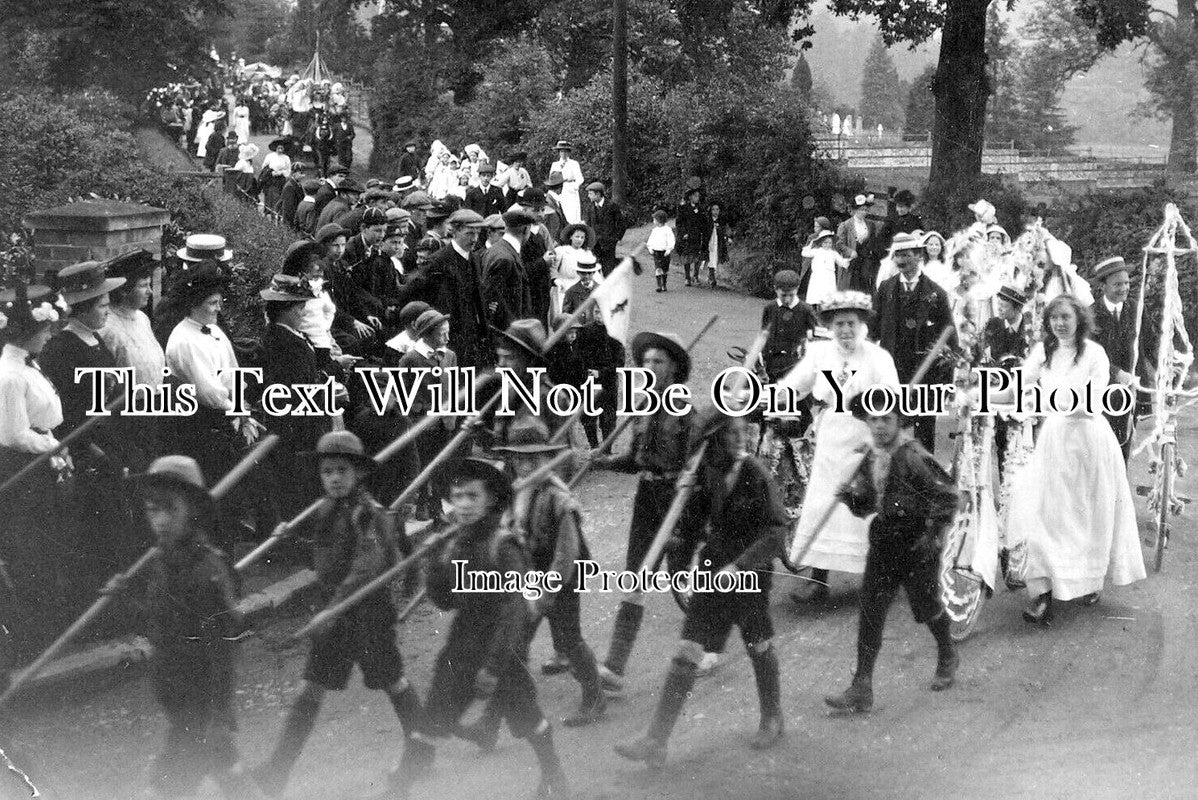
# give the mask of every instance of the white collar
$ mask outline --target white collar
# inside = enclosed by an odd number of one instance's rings
[[[451,238],[450,243],[454,250],[464,259],[469,260],[470,256],[470,253],[460,246],[455,240]]]
[[[1112,314],[1120,313],[1122,308],[1123,303],[1114,303],[1104,296],[1103,297],[1103,301],[1108,311]]]
[[[784,305],[780,299],[776,299],[777,307],[785,308],[794,309],[800,302],[796,294],[794,302],[788,305]]]
[[[431,358],[436,349],[431,346],[425,340],[419,339],[414,343],[413,348],[417,353],[426,358]]]
[[[900,281],[905,287],[914,287],[918,282],[922,274],[922,267],[917,270],[914,278],[908,280],[900,271],[899,275]]]
[[[502,239],[510,244],[518,255],[522,249],[522,243],[513,235],[507,232],[506,231]]]

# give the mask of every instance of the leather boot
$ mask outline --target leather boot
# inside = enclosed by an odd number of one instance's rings
[[[695,682],[695,665],[691,662],[675,658],[672,663],[660,695],[659,702],[648,732],[645,736],[631,742],[618,744],[614,748],[616,753],[627,759],[644,762],[652,769],[659,769],[664,766],[667,753],[667,742],[687,697]]]
[[[873,696],[872,691],[872,675],[859,675],[854,677],[849,689],[840,695],[825,697],[825,703],[833,709],[851,712],[868,712],[872,707]]]
[[[709,288],[713,289],[717,288],[716,271],[715,267],[708,267]]]
[[[584,641],[572,648],[570,659],[574,674],[582,689],[582,702],[577,712],[562,722],[569,727],[578,727],[590,724],[601,718],[607,706],[607,701],[603,692],[595,655]]]
[[[750,742],[751,747],[758,750],[767,749],[778,743],[783,735],[784,728],[781,707],[780,672],[776,653],[772,646],[763,653],[757,653],[750,650],[750,656],[755,676],[761,714],[759,729]]]
[[[663,274],[661,278],[661,287],[663,292],[668,292],[668,272]]]
[[[488,700],[480,716],[475,722],[457,726],[454,732],[457,737],[476,743],[483,752],[489,753],[494,750],[497,742],[502,720],[494,699]]]
[[[937,665],[934,677],[930,687],[931,691],[942,691],[951,687],[955,681],[955,675],[960,659],[950,633],[950,621],[947,613],[941,613],[937,618],[929,622],[928,626],[937,641],[938,651]]]
[[[278,797],[282,795],[291,771],[315,725],[320,709],[320,700],[306,695],[302,695],[289,712],[281,737],[269,760],[264,764],[251,771],[251,777],[262,792],[269,797]]]
[[[568,783],[553,742],[552,728],[544,722],[544,730],[529,737],[529,742],[537,757],[541,772],[541,776],[533,797],[537,800],[564,800],[569,797]]]
[[[393,693],[388,691],[388,697],[401,724],[405,736],[409,736],[417,730],[420,712],[419,698],[411,685],[405,685],[403,689]]]
[[[644,607],[623,600],[618,610],[608,654],[604,666],[617,678],[623,677],[629,656],[638,634],[643,619]],[[623,686],[610,686],[611,680],[606,680],[609,687],[616,690]]]
[[[684,263],[685,283],[686,286],[692,286],[692,268],[690,263]]]

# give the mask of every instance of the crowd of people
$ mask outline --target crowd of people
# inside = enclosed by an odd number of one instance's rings
[[[1116,257],[1094,268],[1097,302],[1063,244],[1031,217],[1013,243],[984,199],[971,206],[977,222],[950,237],[924,230],[910,192],[893,192],[883,223],[868,217],[874,198],[856,195],[845,218],[818,217],[798,268],[774,275],[775,298],[763,308],[756,371],[798,400],[786,415],[752,421],[710,409],[677,416],[662,408],[635,421],[630,444],[615,455],[599,445],[615,431],[616,369],[630,363],[653,372],[653,395],[691,378],[692,354],[674,334],[645,331],[626,344],[612,337],[588,297],[614,269],[628,221],[603,184],[585,180],[565,140],[543,189],[531,183],[520,153],[495,165],[473,144],[457,159],[442,145],[422,166],[412,143],[396,181],[359,184],[339,157],[323,168],[280,138],[262,193],[297,237],[261,290],[266,324],[256,349],[238,351],[220,323],[235,245],[214,234],[192,234],[167,267],[163,301],[149,314],[149,279],[160,264],[144,251],[65,268],[49,284],[18,284],[0,293],[0,453],[6,478],[48,451],[57,454],[11,492],[4,550],[9,584],[29,609],[73,609],[154,535],[164,551],[146,590],[111,580],[102,591],[145,601],[159,662],[154,681],[172,727],[153,777],[163,795],[185,794],[210,774],[234,797],[279,794],[314,727],[324,691],[343,689],[354,665],[387,696],[403,726],[404,752],[390,785],[402,797],[429,771],[437,739],[454,734],[492,748],[502,721],[530,743],[542,772],[537,797],[564,797],[568,786],[525,660],[540,617],[547,617],[556,653],[542,672],[572,672],[582,691],[581,706],[564,724],[586,726],[606,714],[606,692],[619,692],[645,609],[634,597],[621,602],[603,661],[583,639],[575,560],[587,557],[586,514],[564,478],[593,467],[637,474],[625,569],[641,567],[678,491],[691,491],[666,557],[671,570],[698,560],[715,572],[755,571],[763,593],[696,594],[688,608],[648,732],[616,747],[620,756],[658,766],[693,683],[717,660],[733,625],[739,629],[753,669],[762,714],[752,748],[776,746],[784,732],[778,659],[768,604],[775,558],[811,571],[795,602],[826,602],[829,570],[862,575],[856,669],[849,689],[826,700],[836,710],[868,711],[885,616],[900,585],[938,645],[932,690],[951,688],[960,662],[938,586],[944,535],[958,508],[958,487],[937,460],[937,427],[970,414],[869,413],[868,393],[915,384],[961,384],[960,404],[977,402],[970,368],[1025,366],[1025,385],[1070,386],[1085,380],[1134,384],[1127,266]],[[454,534],[425,554],[427,597],[455,616],[424,697],[407,678],[395,640],[396,609],[385,587],[314,631],[304,682],[269,761],[243,772],[233,740],[235,588],[229,557],[323,495],[321,508],[284,557],[315,565],[325,606],[336,606],[416,548],[403,523],[422,519]],[[1103,420],[1083,409],[1042,423],[1008,526],[1026,532],[1026,565],[1008,582],[1027,586],[1029,623],[1050,624],[1054,601],[1097,602],[1106,577],[1121,585],[1145,578],[1125,464],[1131,418]],[[488,379],[478,386],[478,417],[440,418],[391,460],[370,458],[433,413],[433,389],[457,391],[449,376],[403,379],[420,401],[406,409],[363,366],[506,368],[527,388],[596,381],[606,413],[595,420],[517,406],[515,417],[496,415],[489,400],[500,390]],[[675,250],[688,285],[716,281],[729,236],[719,208],[696,176],[676,208],[657,211],[649,241],[658,292],[666,292]],[[85,420],[96,379],[120,387],[115,372],[75,382],[77,367],[127,368],[148,397],[176,396],[194,386],[194,414],[113,418],[61,451],[57,444]],[[518,593],[454,593],[455,560],[474,570],[560,570],[563,588],[528,604]],[[216,508],[206,490],[266,431],[281,437],[262,474]],[[266,414],[263,386],[313,386],[330,382],[342,413]],[[259,365],[264,377],[244,390],[252,414],[229,415],[243,399],[231,369]],[[385,511],[449,448],[452,457],[393,516]],[[462,724],[466,710],[477,698],[487,701],[476,723]],[[136,496],[121,484],[136,475]]]

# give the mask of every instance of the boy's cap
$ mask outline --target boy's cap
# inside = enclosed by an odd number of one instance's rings
[[[431,308],[430,304],[423,301],[411,301],[403,306],[399,314],[399,324],[404,328],[411,326],[423,313]]]
[[[165,455],[153,461],[145,473],[130,478],[139,488],[148,489],[156,488],[181,492],[195,498],[210,501],[201,469],[195,459],[182,455]]]

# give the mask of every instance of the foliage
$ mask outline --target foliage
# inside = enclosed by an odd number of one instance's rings
[[[860,113],[864,116],[867,125],[871,127],[881,124],[888,130],[894,130],[903,126],[903,109],[901,105],[903,94],[897,69],[885,45],[880,39],[876,39],[871,46],[864,63],[861,87]]]
[[[482,66],[481,70],[486,77],[476,89],[474,99],[463,108],[467,116],[466,129],[459,132],[468,140],[485,139],[494,147],[501,144],[503,150],[510,149],[526,137],[540,111],[554,101],[556,96],[554,66],[548,51],[530,37],[524,36],[502,49]]]
[[[930,134],[934,120],[935,106],[935,99],[932,93],[937,70],[935,66],[930,65],[914,79],[908,92],[903,129],[905,134]]]
[[[813,79],[810,66],[805,57],[805,53],[800,52],[799,57],[793,69],[791,80],[791,85],[798,93],[803,102],[809,104],[812,96],[813,86]]]
[[[963,229],[974,221],[974,214],[966,207],[982,197],[995,206],[997,221],[1010,232],[1021,230],[1021,218],[1029,204],[1017,183],[1002,175],[983,174],[974,180],[957,185],[945,198],[926,197],[921,203],[920,210],[928,230],[936,230],[947,234]]]
[[[1170,151],[1170,171],[1192,173],[1198,165],[1198,124],[1194,117],[1198,106],[1198,18],[1195,14],[1195,0],[1179,0],[1176,17],[1163,15],[1154,21],[1148,32],[1150,45],[1142,58],[1145,68],[1145,85],[1151,96],[1145,107],[1160,117],[1172,119]]]
[[[126,97],[139,98],[148,88],[184,79],[207,62],[210,44],[207,28],[212,21],[228,13],[227,0],[157,0],[151,4],[133,0],[106,0],[102,2],[78,2],[74,0],[44,0],[35,4],[18,0],[0,0],[0,17],[6,21],[0,37],[6,40],[2,49],[10,62],[36,45],[45,81],[53,87],[70,89],[97,85],[109,88]]]

